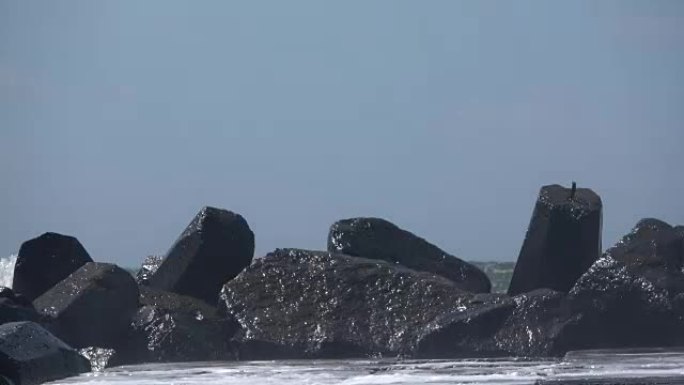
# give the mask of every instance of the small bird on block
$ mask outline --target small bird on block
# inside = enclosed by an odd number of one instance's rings
[[[576,181],[575,183],[573,180],[571,189],[570,198],[571,200],[574,199],[576,192]]]

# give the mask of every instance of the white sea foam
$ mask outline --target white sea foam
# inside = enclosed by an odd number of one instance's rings
[[[684,352],[661,352],[635,355],[613,354],[603,354],[600,358],[591,356],[575,357],[570,360],[522,360],[518,359],[470,360],[391,361],[345,360],[313,361],[309,360],[289,361],[156,364],[121,367],[59,381],[52,384],[145,385],[177,384],[190,385],[307,385],[342,385],[475,384],[489,384],[506,385],[533,384],[540,379],[570,379],[671,377],[684,376]]]
[[[12,255],[4,258],[0,258],[0,286],[8,287],[12,287],[14,268],[16,261],[16,255]]]

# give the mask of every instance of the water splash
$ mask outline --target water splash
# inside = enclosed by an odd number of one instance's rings
[[[12,255],[4,258],[0,258],[0,287],[2,286],[11,288],[13,280],[14,269],[16,261],[16,255]]]
[[[539,381],[550,384],[564,380],[579,384],[594,383],[635,383],[682,384],[684,352],[676,350],[655,350],[641,353],[634,351],[605,351],[579,352],[566,359],[558,360],[545,360],[502,358],[498,359],[425,360],[315,360],[191,363],[148,364],[105,369],[102,373],[89,373],[56,382],[51,385],[163,385],[171,383],[189,385],[296,385],[305,384],[328,385],[410,385],[419,384],[442,385],[462,384],[475,385],[531,385]]]
[[[79,350],[79,353],[90,361],[92,370],[94,372],[101,372],[105,369],[108,362],[110,358],[114,355],[115,351],[113,349],[109,349],[94,347],[88,347]]]

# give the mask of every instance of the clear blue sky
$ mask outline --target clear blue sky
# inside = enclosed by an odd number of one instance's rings
[[[543,184],[576,182],[596,190],[604,198],[604,245],[609,246],[641,217],[652,216],[684,225],[684,1],[335,1],[0,1],[0,256],[16,252],[23,241],[48,230],[76,235],[96,259],[135,266],[145,255],[164,252],[202,205],[215,205],[244,214],[256,234],[257,255],[278,247],[324,248],[328,226],[337,219],[355,216],[382,216],[464,258],[478,260],[511,260],[516,259],[539,187]]]

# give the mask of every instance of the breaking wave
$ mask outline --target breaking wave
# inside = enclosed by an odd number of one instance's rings
[[[4,258],[0,258],[0,288],[2,286],[11,288],[13,280],[14,268],[17,259],[16,255],[12,255]]]
[[[52,383],[63,385],[160,385],[169,383],[188,385],[299,385],[303,384],[322,385],[406,385],[425,384],[438,385],[469,384],[506,385],[532,385],[538,382],[553,384],[564,379],[576,384],[596,383],[655,384],[682,384],[684,352],[657,349],[649,352],[616,351],[576,352],[561,360],[507,359],[410,360],[314,360],[151,364],[113,368],[99,373],[90,373]],[[640,379],[643,381],[629,381],[629,379]]]

